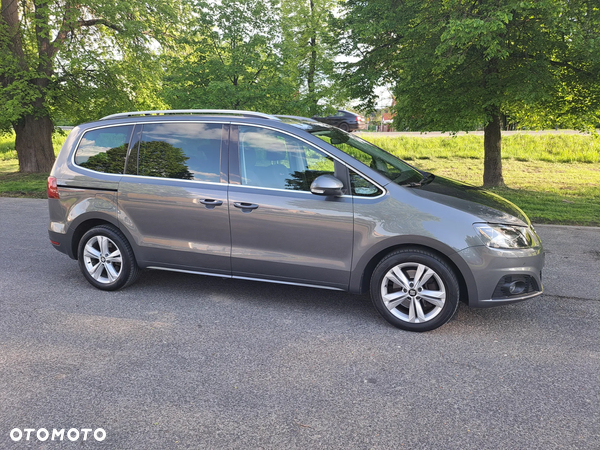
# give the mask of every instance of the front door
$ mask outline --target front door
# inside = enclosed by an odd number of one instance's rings
[[[351,196],[333,197],[320,196],[310,193],[310,183],[321,174],[339,175],[341,165],[312,145],[282,132],[255,126],[240,126],[231,130],[238,142],[237,151],[233,147],[230,160],[231,182],[229,190],[229,204],[232,244],[232,272],[235,277],[319,285],[344,289],[348,287],[351,266],[353,237],[353,205]]]

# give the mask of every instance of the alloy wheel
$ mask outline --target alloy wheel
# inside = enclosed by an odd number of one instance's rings
[[[100,283],[105,284],[114,283],[120,276],[122,269],[122,258],[120,250],[113,240],[105,236],[99,235],[95,235],[86,242],[83,252],[85,267],[91,277]]]
[[[391,314],[404,322],[415,323],[425,323],[435,318],[442,310],[446,301],[446,289],[440,276],[432,269],[424,264],[408,262],[393,266],[384,276],[381,283],[381,295],[384,304]]]

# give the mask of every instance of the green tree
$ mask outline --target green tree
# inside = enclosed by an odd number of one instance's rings
[[[139,158],[139,174],[146,176],[184,179],[191,180],[195,176],[190,172],[186,162],[189,158],[185,154],[182,148],[178,148],[167,142],[163,141],[142,141],[140,145]]]
[[[301,94],[302,102],[298,107],[297,114],[312,116],[323,112],[324,106],[329,105],[341,105],[347,101],[344,90],[334,84],[336,49],[334,33],[329,25],[329,20],[332,10],[339,4],[338,0],[282,0],[282,17],[281,21],[284,40],[283,53],[285,61],[285,70],[295,79]]]
[[[177,23],[178,15],[184,10],[171,0],[110,2],[99,0],[0,0],[1,11],[0,22],[0,131],[14,130],[16,134],[15,144],[21,172],[49,172],[55,159],[51,139],[54,116],[68,116],[83,120],[126,107],[138,107],[157,103],[147,91],[160,82],[153,73],[156,66],[152,49],[169,39],[170,24]]]
[[[168,56],[165,66],[169,68],[165,83],[164,100],[175,108],[209,108],[262,110],[267,112],[280,113],[291,112],[293,103],[297,100],[297,90],[292,79],[282,69],[280,13],[276,0],[223,0],[219,3],[199,1],[194,3],[195,18],[189,23],[187,35],[178,40],[178,51]]]
[[[100,152],[88,158],[88,161],[78,164],[82,167],[104,173],[118,174],[122,174],[124,169],[127,156],[128,144],[124,144],[120,146],[111,148],[104,152]]]
[[[503,116],[508,116],[526,126],[568,126],[583,127],[597,124],[600,116],[600,7],[597,0],[385,0],[346,0],[337,26],[342,34],[344,52],[358,58],[357,62],[347,63],[345,82],[355,96],[364,99],[365,107],[372,107],[375,99],[373,89],[380,84],[391,84],[396,100],[396,125],[401,129],[455,131],[475,129],[483,124],[485,136],[484,186],[503,185],[501,158],[501,125]]]

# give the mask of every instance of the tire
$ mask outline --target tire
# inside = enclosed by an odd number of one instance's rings
[[[347,132],[349,131],[349,124],[345,122],[343,122],[337,127],[340,129]]]
[[[78,250],[78,260],[81,271],[88,282],[98,289],[112,291],[123,288],[131,284],[136,280],[140,273],[131,247],[124,235],[116,228],[110,225],[99,225],[86,232],[80,240]]]
[[[443,325],[451,319],[458,308],[459,296],[459,283],[453,270],[439,257],[425,250],[417,249],[403,249],[394,252],[385,257],[376,267],[371,278],[371,298],[375,307],[388,322],[401,329],[409,331],[422,332],[433,330]]]

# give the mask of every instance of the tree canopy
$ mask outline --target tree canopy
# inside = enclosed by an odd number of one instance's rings
[[[336,37],[333,29],[329,24],[332,16],[331,11],[335,9],[338,4],[338,0],[307,0],[303,1],[289,0],[282,0],[282,19],[284,70],[296,80],[301,97],[301,104],[297,106],[296,114],[303,115],[310,117],[324,112],[328,105],[339,105],[345,103],[348,96],[342,86],[336,83]]]
[[[485,158],[484,185],[502,185],[500,134],[502,119],[507,116],[526,126],[592,126],[598,122],[600,110],[600,9],[596,0],[482,0],[476,1],[454,0],[373,0],[366,2],[359,0],[346,0],[343,9],[343,18],[336,23],[342,35],[342,51],[358,59],[346,65],[345,83],[354,97],[363,99],[364,107],[373,106],[375,86],[390,83],[396,100],[395,121],[399,129],[453,131],[470,130],[485,127]]]
[[[313,115],[326,109],[328,103],[345,100],[341,89],[332,87],[335,54],[328,19],[329,10],[336,0],[308,0],[301,2],[286,0],[225,0],[210,2],[199,0],[194,3],[192,17],[186,26],[187,32],[177,40],[177,51],[165,56],[167,72],[164,83],[163,98],[173,108],[210,108],[259,110],[282,114]]]
[[[534,127],[590,127],[600,122],[600,7],[597,0],[269,0],[171,0],[108,2],[101,0],[0,0],[0,131],[14,130],[21,172],[49,172],[54,159],[51,137],[54,122],[64,119],[78,123],[123,110],[178,108],[250,109],[273,113],[311,116],[345,104],[349,97],[360,100],[365,110],[374,107],[376,86],[390,85],[395,98],[395,119],[398,129],[455,131],[485,129],[484,185],[502,185],[501,152],[501,128],[507,120]]]
[[[0,104],[4,105],[0,119],[0,131],[14,129],[21,172],[49,172],[54,160],[51,138],[53,119],[64,114],[81,121],[118,109],[132,109],[155,106],[157,97],[148,94],[160,82],[157,78],[155,50],[168,41],[171,34],[177,30],[178,18],[182,9],[172,0],[112,2],[93,0],[76,1],[70,0],[1,0],[0,31]]]
[[[280,13],[277,2],[270,0],[223,0],[218,3],[199,1],[194,4],[194,14],[187,26],[188,32],[177,41],[178,51],[166,57],[167,75],[165,79],[164,99],[174,108],[256,109],[272,111],[294,99],[296,89],[293,81],[283,70],[282,43],[279,17]]]

